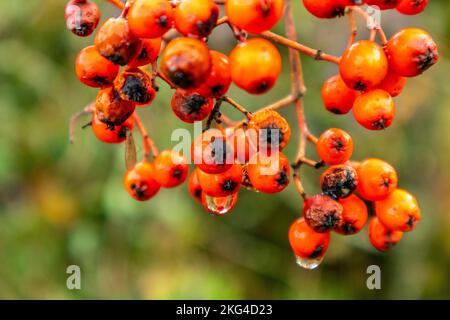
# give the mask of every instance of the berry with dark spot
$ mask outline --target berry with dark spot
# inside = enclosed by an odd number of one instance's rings
[[[216,174],[210,174],[206,173],[201,170],[197,170],[197,176],[201,187],[203,192],[207,195],[211,197],[224,197],[229,196],[235,193],[239,190],[242,180],[242,167],[238,164],[233,164],[231,168],[224,172]]]
[[[365,199],[369,201],[378,201],[386,198],[397,188],[398,180],[396,170],[388,163],[379,159],[370,158],[361,162],[357,169],[357,172],[359,180],[357,188],[357,192]]]
[[[242,89],[252,94],[262,94],[270,90],[275,84],[281,71],[282,62],[281,57],[276,47],[270,42],[261,38],[252,38],[238,44],[233,50],[230,55],[231,77],[235,84]]]
[[[128,21],[122,17],[110,18],[103,23],[103,24],[99,29],[95,39],[95,46],[101,55],[115,64],[123,66],[127,64],[140,52],[141,46],[141,42],[131,31],[128,24]]]
[[[349,88],[361,91],[366,91],[376,87],[383,81],[387,74],[388,70],[388,60],[384,51],[383,48],[373,41],[363,40],[353,44],[345,51],[340,60],[339,65],[339,69],[342,79]]]
[[[350,159],[353,153],[353,141],[350,135],[346,132],[340,129],[336,128],[331,128],[323,132],[319,138],[316,145],[316,149],[319,156],[324,162],[331,165],[335,165],[344,163]]]
[[[206,97],[213,97],[217,99],[220,98],[226,94],[231,84],[231,74],[229,60],[227,56],[220,52],[211,50],[210,52],[211,60],[211,69],[210,73],[208,77],[199,88],[194,89],[194,91]]]
[[[415,15],[420,13],[423,12],[428,4],[429,0],[400,0],[399,4],[396,6],[396,10],[403,14],[408,15]]]
[[[347,5],[346,0],[323,0],[319,1],[315,0],[302,0],[305,7],[310,13],[319,18],[325,19],[329,19],[342,16],[345,14],[345,6]]]
[[[320,258],[324,256],[328,248],[330,239],[330,233],[318,233],[311,229],[303,218],[299,218],[290,227],[288,236],[290,245],[295,255],[300,258],[307,259],[315,259]]]
[[[150,104],[153,100],[155,96],[156,92],[153,86],[152,77],[149,73],[138,68],[128,68],[123,71],[114,81],[114,87],[122,99],[128,101],[136,103],[138,105],[146,105]]]
[[[175,28],[182,34],[186,36],[195,36],[201,38],[207,37],[216,25],[219,14],[219,9],[213,0],[181,0],[175,8],[174,11],[174,16]]]
[[[321,174],[320,180],[321,188],[324,194],[328,195],[336,200],[343,198],[349,197],[353,193],[357,186],[358,182],[358,178],[356,170],[352,166],[348,165],[336,165],[329,168]]]
[[[201,121],[205,119],[210,115],[212,111],[214,106],[214,102],[212,98],[205,97],[195,92],[179,89],[175,91],[175,92],[172,98],[171,106],[174,113],[178,118],[184,122],[189,123],[193,123],[197,121]]]
[[[373,217],[369,224],[369,239],[372,245],[378,250],[382,252],[387,252],[397,244],[401,240],[403,236],[403,232],[399,231],[394,231],[390,230],[385,226],[381,223],[377,217]]]
[[[114,64],[100,55],[94,46],[90,46],[81,50],[76,59],[75,66],[76,75],[81,82],[86,85],[91,87],[100,88],[111,85],[119,72],[119,66]]]
[[[97,116],[100,121],[108,125],[112,129],[116,126],[123,124],[133,113],[135,109],[135,104],[131,102],[127,101],[121,99],[119,95],[112,87],[101,89],[97,96],[95,106],[95,111]]]
[[[151,164],[145,161],[138,163],[130,170],[125,174],[124,179],[124,184],[127,191],[133,198],[139,201],[144,201],[148,200],[158,193],[160,186],[154,178],[154,173],[153,168]]]
[[[157,59],[159,55],[161,48],[162,41],[161,38],[156,38],[154,39],[144,39],[140,42],[142,42],[142,46],[139,53],[128,63],[128,67],[133,68],[143,66],[154,63]]]
[[[170,1],[164,0],[135,0],[128,12],[128,18],[130,27],[133,33],[139,38],[148,39],[158,38],[164,35],[168,31],[170,30],[173,25],[173,10]]]
[[[323,194],[319,194],[308,198],[304,201],[303,214],[305,220],[312,229],[316,232],[322,233],[330,231],[342,222],[343,209],[342,205],[328,196]]]
[[[334,228],[335,232],[345,235],[352,235],[357,233],[361,231],[364,227],[367,222],[368,216],[368,210],[366,204],[360,198],[353,194],[348,197],[343,199],[340,199],[339,202],[343,207],[343,213],[341,222]]]
[[[72,0],[67,3],[65,10],[65,16],[67,28],[73,33],[78,36],[82,37],[86,37],[92,34],[97,26],[99,22],[100,18],[100,11],[96,3],[88,0]]]
[[[377,88],[376,90],[370,91],[359,96],[355,101],[353,108],[353,113],[354,117],[359,124],[369,130],[382,130],[388,128],[393,122],[395,115],[395,106],[394,99],[385,91]]]
[[[353,106],[353,104],[359,93],[355,90],[348,88],[339,75],[335,75],[325,81],[323,85],[321,94],[324,105],[327,110],[335,114],[346,114],[350,111]]]
[[[396,189],[385,199],[375,202],[375,211],[377,216],[381,223],[391,230],[396,231],[408,232],[413,230],[418,222],[421,220],[421,213],[416,198],[408,192],[402,189]]]
[[[100,121],[95,113],[93,115],[91,125],[93,132],[97,138],[101,141],[105,143],[112,143],[110,144],[121,143],[126,140],[127,132],[133,130],[134,124],[134,119],[132,114],[122,125],[116,126],[112,128],[106,124]]]
[[[197,173],[199,169],[195,169],[191,174],[188,181],[188,189],[191,195],[195,201],[201,204],[202,202],[202,195],[203,193],[202,188],[198,180],[198,178]]]
[[[419,75],[438,62],[439,56],[436,44],[429,33],[421,29],[415,28],[407,28],[401,30],[391,37],[386,46],[386,51],[389,61],[389,66],[393,72],[401,76],[408,77],[413,77]]]
[[[270,194],[280,192],[286,188],[290,181],[290,166],[289,161],[283,153],[279,152],[269,154],[261,153],[256,153],[249,161],[247,168],[248,177],[253,188],[261,192]]]
[[[176,187],[183,183],[186,179],[188,174],[188,161],[183,155],[178,152],[171,150],[165,150],[158,154],[155,158],[153,162],[154,174],[154,178],[162,187],[167,188],[171,188]]]
[[[193,89],[200,86],[209,76],[211,69],[211,57],[207,45],[198,39],[183,37],[170,41],[163,52],[161,58],[161,72],[178,87],[184,89]]]

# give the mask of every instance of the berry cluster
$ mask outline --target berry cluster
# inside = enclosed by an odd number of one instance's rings
[[[99,90],[96,100],[73,118],[72,125],[81,114],[88,113],[92,116],[90,124],[96,137],[106,143],[126,143],[127,170],[124,177],[124,185],[129,194],[138,201],[150,200],[162,188],[175,188],[188,180],[189,193],[211,213],[219,216],[230,212],[237,202],[238,192],[244,188],[268,194],[282,192],[292,180],[304,200],[303,216],[290,227],[289,240],[300,266],[311,269],[319,265],[328,247],[331,230],[343,235],[356,234],[364,228],[371,213],[375,213],[369,224],[369,239],[376,249],[384,252],[401,240],[403,232],[412,231],[420,218],[420,210],[414,196],[402,189],[397,189],[398,179],[395,169],[384,161],[371,158],[360,162],[350,161],[353,151],[353,140],[347,132],[336,128],[328,129],[317,138],[308,129],[304,114],[303,97],[306,91],[299,54],[338,65],[339,73],[324,82],[322,96],[325,108],[335,114],[347,114],[351,109],[357,122],[369,130],[387,129],[391,124],[395,114],[394,98],[400,94],[408,78],[418,76],[438,61],[437,45],[426,31],[414,28],[402,29],[388,40],[380,25],[363,9],[363,5],[377,6],[379,10],[396,9],[403,14],[417,14],[425,10],[428,0],[303,0],[304,7],[317,18],[327,19],[347,15],[352,29],[348,47],[340,58],[298,43],[294,23],[290,0],[128,0],[125,4],[119,0],[106,0],[121,9],[121,15],[107,19],[98,29],[93,46],[80,50],[75,63],[76,75],[83,84]],[[158,91],[158,81],[163,81],[174,90],[170,107],[177,118],[186,123],[203,122],[203,131],[189,147],[190,158],[196,167],[189,177],[189,162],[187,154],[171,150],[159,152],[136,111],[150,105]],[[285,97],[252,113],[226,94],[232,83],[250,94],[263,95],[274,86],[281,71],[282,59],[275,43],[288,47],[292,78],[291,92]],[[65,15],[68,28],[77,36],[90,36],[99,25],[100,11],[96,4],[88,0],[72,0],[67,4]],[[299,145],[296,159],[291,163],[282,152],[292,138],[289,122],[276,111],[288,105],[295,105],[299,130]],[[238,41],[229,56],[208,48],[207,39],[215,28],[226,24]],[[317,169],[327,167],[320,177],[321,194],[310,196],[304,190],[300,177],[300,169],[304,164]],[[369,39],[356,41],[357,31],[354,13],[364,18],[371,30]],[[142,161],[137,161],[132,132],[136,125],[143,139],[144,152]],[[244,114],[244,120],[234,121],[225,116],[221,107],[225,102]],[[307,142],[315,145],[319,161],[312,160],[304,156]],[[286,37],[269,31],[284,16]],[[225,6],[226,15],[220,17],[220,5]],[[381,44],[375,42],[378,34]]]

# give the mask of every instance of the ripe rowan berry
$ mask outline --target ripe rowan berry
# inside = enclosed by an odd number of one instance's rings
[[[157,61],[161,48],[161,44],[162,42],[161,38],[156,38],[154,39],[144,39],[140,42],[142,42],[142,46],[140,51],[128,64],[129,68],[134,68],[147,65]]]
[[[315,0],[302,0],[305,7],[310,13],[319,18],[326,18],[328,19],[343,16],[345,13],[345,8],[346,4],[351,5],[344,0],[323,0],[319,1]]]
[[[323,193],[337,200],[343,198],[349,197],[353,193],[357,186],[358,182],[358,178],[356,170],[352,166],[348,165],[336,165],[332,166],[323,172],[320,178],[320,183]]]
[[[211,62],[211,70],[209,75],[205,81],[197,88],[193,90],[198,93],[206,97],[213,97],[217,99],[225,95],[227,92],[231,84],[231,74],[229,60],[227,56],[217,51],[210,50]]]
[[[262,94],[270,90],[274,85],[281,71],[282,62],[281,57],[276,47],[270,42],[261,38],[253,38],[240,43],[234,48],[230,55],[231,76],[234,83],[242,89],[252,94]]]
[[[272,28],[280,19],[283,13],[284,4],[284,0],[228,0],[226,3],[226,12],[231,24],[250,33],[259,34]]]
[[[206,211],[216,216],[223,216],[230,212],[235,206],[237,202],[238,198],[238,194],[237,192],[229,196],[223,197],[210,197],[203,193],[202,194],[202,199],[201,201]]]
[[[388,128],[392,123],[395,116],[395,104],[393,99],[388,92],[377,88],[376,90],[370,91],[359,96],[355,101],[353,108],[353,113],[354,117],[359,124],[370,130],[382,130]]]
[[[231,151],[233,150],[228,144],[225,136],[222,131],[215,129],[209,129],[196,138],[191,148],[191,155],[193,162],[200,170],[210,174],[215,174],[222,173],[230,169],[234,164],[234,156]]]
[[[161,72],[167,77],[177,86],[184,89],[192,89],[198,87],[207,79],[211,69],[211,59],[208,47],[205,43],[199,40],[191,38],[182,37],[170,41],[162,54],[161,61]]]
[[[213,0],[180,0],[174,10],[174,20],[176,29],[182,34],[186,36],[196,36],[200,38],[203,38],[208,36],[216,25],[219,14],[219,9]]]
[[[141,42],[131,31],[128,24],[128,21],[122,17],[110,18],[104,22],[102,26],[99,29],[95,39],[95,46],[101,55],[115,64],[121,65],[123,66],[129,63],[139,52],[141,48]]]
[[[289,161],[283,153],[277,152],[269,155],[262,153],[257,153],[251,157],[247,166],[247,174],[253,188],[261,192],[269,194],[281,192],[283,190],[287,187],[290,181],[290,166]]]
[[[396,245],[401,240],[403,236],[403,232],[399,231],[393,231],[388,229],[381,223],[377,217],[373,217],[369,224],[369,239],[372,245],[378,250],[382,252],[386,252]]]
[[[128,18],[130,27],[134,35],[140,38],[158,38],[165,34],[173,25],[173,10],[170,1],[166,0],[135,0],[128,12]]]
[[[407,28],[401,30],[393,36],[388,42],[386,46],[386,51],[389,61],[389,66],[393,72],[401,76],[408,77],[414,77],[424,72],[436,63],[438,62],[439,56],[436,44],[429,33],[421,29],[413,28]]]
[[[384,199],[397,188],[398,180],[397,174],[394,168],[386,162],[380,159],[370,158],[361,162],[357,170],[359,180],[357,188],[357,192],[365,199],[369,201],[378,201]]]
[[[343,211],[342,220],[333,230],[344,235],[350,235],[355,234],[362,230],[366,223],[368,218],[368,210],[366,204],[360,198],[353,194],[348,197],[343,199],[340,199],[339,202],[343,207]]]
[[[420,13],[425,10],[425,9],[428,4],[429,0],[400,0],[399,4],[396,6],[396,10],[403,14],[408,15],[415,15]]]
[[[403,77],[396,74],[392,72],[388,72],[387,76],[386,77],[381,83],[378,87],[378,88],[383,90],[389,93],[391,97],[397,97],[402,91],[406,83],[407,79],[406,77]]]
[[[82,83],[88,86],[98,88],[111,85],[119,72],[119,66],[115,65],[111,62],[99,54],[95,46],[90,46],[81,50],[76,59],[75,66],[75,71],[78,78]]]
[[[349,112],[353,106],[353,104],[358,95],[357,91],[351,89],[345,84],[340,75],[335,75],[324,82],[322,89],[322,99],[324,103],[325,108],[329,111],[335,114],[345,114]]]
[[[415,197],[408,192],[402,189],[396,189],[385,199],[375,202],[375,209],[376,215],[381,223],[389,229],[395,231],[409,232],[413,230],[418,222],[420,221],[421,217],[419,206]]]
[[[316,232],[322,233],[330,231],[338,225],[342,223],[343,208],[341,204],[330,197],[329,195],[319,194],[314,196],[306,198],[304,202],[303,211],[303,216],[308,225]]]
[[[366,0],[365,2],[369,5],[373,6],[377,6],[382,10],[394,9],[398,5],[400,0]]]
[[[189,166],[188,165],[188,160],[181,154],[172,150],[165,150],[156,156],[153,162],[154,174],[154,178],[162,187],[167,188],[172,188],[180,185],[186,180],[188,173]]]
[[[369,89],[374,88],[381,83],[387,74],[388,68],[388,61],[386,55],[381,47],[376,43],[372,41],[362,40],[363,41],[356,42],[345,51],[339,63],[339,68],[340,74],[343,80],[349,88],[361,91],[365,91]]]
[[[92,34],[97,26],[99,22],[100,18],[100,11],[96,3],[86,0],[72,0],[67,3],[65,10],[65,16],[67,28],[73,33],[78,36],[82,37],[86,37]]]
[[[154,173],[153,168],[151,164],[147,162],[139,162],[130,170],[125,174],[124,179],[124,184],[127,191],[133,198],[139,201],[144,201],[148,200],[154,196],[160,190],[160,186],[154,178]]]
[[[99,120],[107,125],[111,128],[120,125],[126,121],[133,113],[135,109],[135,104],[131,102],[127,101],[121,99],[119,95],[112,87],[101,89],[97,96],[95,106],[95,111]]]
[[[126,137],[127,131],[132,131],[134,126],[134,119],[131,115],[122,125],[116,126],[112,128],[106,124],[100,121],[95,113],[93,113],[91,126],[94,133],[97,138],[101,141],[105,143],[120,143],[125,141]]]
[[[126,101],[134,102],[138,105],[145,105],[150,104],[153,100],[155,96],[156,92],[153,86],[152,78],[149,73],[138,68],[127,68],[115,79],[114,83],[114,87],[117,92],[121,98]]]
[[[203,191],[198,180],[197,171],[198,173],[199,169],[195,169],[191,174],[188,181],[188,189],[191,195],[195,201],[201,204],[202,204],[202,195]]]
[[[175,92],[172,98],[171,106],[173,111],[178,118],[184,122],[189,123],[193,123],[197,121],[201,121],[208,117],[212,110],[214,106],[214,102],[212,98],[208,98],[201,95],[197,93],[179,89],[175,91]]]
[[[341,164],[347,161],[351,158],[353,151],[353,141],[350,135],[346,132],[340,129],[334,128],[330,128],[321,134],[316,145],[316,149],[319,156],[325,163],[332,165]]]
[[[237,164],[233,164],[227,171],[221,173],[215,174],[210,174],[200,170],[197,171],[197,176],[201,187],[204,194],[211,197],[224,197],[229,196],[237,192],[241,184],[242,178],[242,169],[241,165]]]
[[[277,152],[283,150],[289,142],[291,135],[291,130],[288,122],[277,112],[273,110],[262,110],[254,114],[248,124],[249,129],[254,129],[257,134],[259,150],[267,151],[268,152],[275,151]]]
[[[291,247],[295,255],[298,257],[306,259],[313,259],[320,258],[324,256],[328,248],[330,239],[330,233],[318,233],[311,229],[303,218],[299,218],[291,226],[289,230],[289,236],[288,236]]]
[[[224,132],[228,144],[232,149],[233,154],[235,155],[235,159],[238,163],[243,164],[247,163],[252,156],[257,152],[257,147],[255,142],[257,137],[252,137],[251,132],[243,128],[227,127]]]

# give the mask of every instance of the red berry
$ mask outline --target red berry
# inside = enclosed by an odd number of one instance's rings
[[[323,257],[327,250],[329,245],[330,237],[330,233],[318,233],[311,229],[308,225],[303,218],[296,220],[291,226],[289,230],[289,241],[294,254],[298,257],[306,259],[314,259]]]
[[[140,162],[135,165],[135,167],[127,172],[124,177],[124,184],[127,191],[133,198],[139,201],[144,201],[148,200],[154,196],[160,190],[160,186],[154,178],[154,173],[153,168],[151,164],[147,162]]]
[[[188,160],[184,156],[179,153],[172,150],[165,150],[156,156],[153,162],[154,174],[154,178],[162,187],[167,188],[172,188],[180,185],[186,180],[188,173],[189,166],[188,165]]]
[[[353,141],[350,135],[344,131],[340,129],[335,128],[331,128],[327,130],[320,136],[316,145],[317,152],[320,158],[326,163],[332,165],[341,164],[347,161],[351,158],[353,151]]]
[[[120,143],[125,141],[126,137],[127,131],[132,131],[134,126],[134,119],[132,114],[122,125],[116,126],[112,128],[106,124],[100,121],[95,113],[93,113],[92,122],[91,126],[94,133],[97,138],[101,141],[105,143]]]
[[[369,239],[372,245],[379,251],[384,252],[388,251],[397,244],[401,240],[403,236],[403,232],[399,231],[392,231],[387,228],[381,223],[377,217],[373,217],[369,224]]]

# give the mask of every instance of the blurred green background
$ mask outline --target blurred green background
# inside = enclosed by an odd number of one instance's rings
[[[450,92],[450,2],[433,0],[423,15],[410,17],[391,12],[383,13],[382,25],[389,36],[402,27],[417,26],[430,31],[440,46],[440,62],[422,77],[411,79],[401,97],[397,98],[398,114],[393,126],[384,132],[368,132],[357,125],[351,115],[335,116],[326,112],[321,103],[320,90],[323,81],[338,70],[334,65],[303,58],[308,91],[305,101],[306,113],[311,130],[317,134],[333,125],[351,132],[356,145],[355,160],[371,156],[386,159],[398,169],[401,186],[410,190],[419,198],[424,218],[415,232],[406,235],[400,244],[388,254],[380,254],[369,246],[366,230],[354,237],[342,237],[334,234],[324,263],[315,271],[302,270],[296,266],[287,239],[287,231],[292,221],[300,215],[301,202],[292,185],[282,194],[271,196],[242,191],[237,207],[228,217],[220,218],[210,216],[188,196],[186,185],[174,190],[162,190],[158,196],[145,204],[132,201],[121,185],[124,168],[123,146],[104,145],[97,141],[90,129],[77,129],[75,145],[68,145],[68,120],[71,115],[93,100],[97,91],[80,85],[73,72],[75,56],[80,49],[92,42],[93,38],[79,39],[66,30],[63,14],[65,0],[1,0],[0,5],[0,173],[0,298],[126,298],[151,299],[196,298],[205,299],[258,298],[281,299],[360,299],[450,298]],[[337,55],[341,54],[347,42],[349,32],[347,19],[317,20],[295,0],[295,15],[300,41]],[[151,108],[139,110],[160,149],[169,148],[171,130],[184,125],[170,112],[170,90],[162,84],[161,89]],[[229,94],[252,111],[285,95],[289,89],[289,74],[286,49],[280,47],[285,63],[283,73],[274,89],[266,96],[254,97],[233,88]],[[219,27],[210,40],[211,47],[229,53],[235,42],[226,27]],[[66,267],[72,264],[80,265],[82,275],[82,291],[69,291],[66,287]],[[366,268],[374,263],[382,267],[382,290],[368,291]],[[303,179],[310,194],[318,191],[318,174],[311,169],[304,169]],[[119,12],[101,0],[102,20]],[[295,127],[293,109],[287,108],[283,113]],[[292,158],[296,144],[293,140],[286,153]],[[368,35],[360,22],[361,38]],[[280,24],[275,31],[283,32]],[[80,125],[90,121],[86,117]]]

